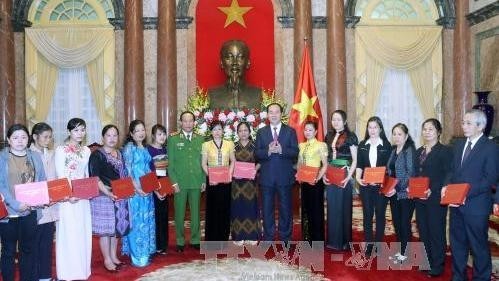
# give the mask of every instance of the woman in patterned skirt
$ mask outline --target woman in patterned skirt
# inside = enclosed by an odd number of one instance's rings
[[[232,183],[231,199],[231,234],[235,244],[240,245],[247,243],[252,245],[256,244],[260,233],[259,228],[257,190],[256,181],[247,179],[239,179],[235,178]],[[237,132],[239,139],[235,144],[235,155],[236,161],[255,163],[256,161],[254,153],[255,146],[250,134],[251,133],[249,124],[245,122],[240,122],[237,127]],[[256,171],[260,165],[256,164]]]
[[[99,186],[100,192],[100,196],[91,199],[92,230],[95,235],[100,236],[99,242],[101,252],[104,258],[104,265],[105,269],[111,272],[116,272],[122,263],[117,256],[117,246],[118,242],[117,237],[121,237],[127,234],[130,228],[128,205],[128,200],[118,200],[111,190],[111,181],[128,176],[126,171],[121,153],[116,148],[119,138],[119,129],[114,125],[106,125],[102,131],[102,136],[103,146],[92,153],[89,162],[89,175],[99,177],[100,181]]]

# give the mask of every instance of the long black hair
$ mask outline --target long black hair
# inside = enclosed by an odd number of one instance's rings
[[[403,150],[405,150],[411,147],[414,149],[415,149],[415,144],[412,138],[409,133],[408,127],[404,124],[402,123],[396,123],[392,128],[392,134],[395,128],[399,128],[401,130],[407,135],[407,139],[402,149]]]
[[[341,110],[336,110],[334,111],[333,111],[330,117],[330,122],[332,119],[334,114],[339,114],[341,116],[344,123],[344,132],[349,133],[350,131],[350,130],[347,123],[347,115],[345,111]],[[332,130],[333,134],[336,134],[336,131],[333,127]]]
[[[377,124],[380,129],[380,137],[384,144],[385,143],[389,143],[388,139],[386,136],[383,124],[381,120],[378,116],[373,116],[369,118],[366,124],[366,127],[364,141],[367,141],[369,138],[369,134],[368,129],[369,123],[374,122]]]

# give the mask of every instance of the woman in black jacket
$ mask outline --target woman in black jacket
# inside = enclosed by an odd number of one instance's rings
[[[416,221],[419,231],[420,239],[424,244],[430,265],[430,270],[427,274],[432,277],[440,276],[443,273],[446,247],[446,235],[445,237],[446,226],[447,206],[440,205],[440,196],[442,187],[446,185],[451,169],[452,151],[449,147],[442,144],[439,140],[442,130],[441,124],[437,119],[431,118],[423,122],[422,127],[422,133],[424,145],[417,150],[416,155],[416,175],[422,177],[428,177],[430,181],[429,191],[427,193],[427,197],[422,199],[415,199],[416,213]]]
[[[372,116],[367,122],[364,140],[360,142],[358,147],[356,179],[360,187],[360,196],[362,203],[363,218],[364,240],[367,243],[366,254],[371,255],[374,246],[373,242],[383,242],[386,219],[386,211],[388,199],[383,195],[379,193],[380,185],[366,184],[363,180],[363,170],[368,167],[382,167],[386,165],[391,152],[391,145],[385,134],[381,119],[376,116]],[[373,239],[373,218],[374,214],[376,218],[376,234]]]

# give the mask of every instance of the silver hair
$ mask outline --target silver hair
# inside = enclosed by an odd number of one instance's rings
[[[466,114],[472,114],[475,118],[476,125],[479,127],[481,127],[485,128],[487,124],[487,119],[485,114],[482,110],[476,109],[473,109],[466,111]]]

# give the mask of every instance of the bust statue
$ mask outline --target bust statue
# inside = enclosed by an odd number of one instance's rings
[[[249,49],[245,42],[238,40],[228,40],[222,46],[220,52],[220,66],[224,71],[227,77],[226,83],[224,84],[208,90],[210,101],[210,108],[214,109],[217,108],[221,109],[236,108],[260,108],[261,102],[262,89],[249,85],[244,80],[245,71],[250,67],[249,53]]]

